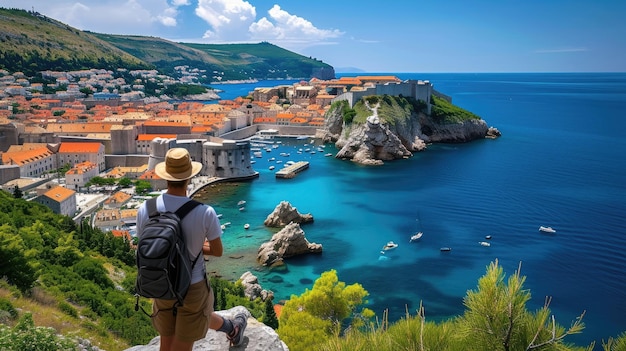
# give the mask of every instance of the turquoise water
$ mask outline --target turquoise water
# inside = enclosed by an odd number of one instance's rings
[[[324,152],[297,154],[297,150],[310,140],[282,139],[282,146],[267,154],[254,165],[261,177],[250,182],[221,185],[210,189],[201,197],[223,215],[221,223],[232,222],[224,232],[225,256],[209,262],[209,270],[233,280],[249,269],[258,277],[263,287],[274,291],[278,301],[303,292],[324,270],[337,269],[339,279],[349,284],[359,282],[369,293],[370,307],[380,315],[387,308],[393,321],[403,317],[407,308],[413,314],[423,300],[427,319],[438,320],[463,313],[463,299],[468,289],[474,289],[488,264],[497,258],[507,274],[513,274],[520,263],[532,296],[528,309],[539,309],[547,295],[553,298],[551,307],[559,323],[566,326],[584,310],[587,327],[583,334],[570,339],[581,344],[608,338],[626,330],[626,219],[626,172],[624,131],[626,127],[626,74],[397,74],[400,78],[429,79],[438,90],[452,97],[454,103],[475,113],[502,132],[502,138],[462,144],[433,145],[409,159],[390,162],[381,167],[365,167],[323,155],[337,150],[326,144]],[[263,227],[263,221],[282,200],[288,201],[302,213],[312,213],[316,222],[302,226],[309,241],[323,244],[323,254],[288,259],[285,271],[272,271],[257,266],[255,260],[258,247],[276,231]],[[310,168],[291,180],[276,179],[269,168],[271,156],[279,160],[310,160]],[[391,239],[400,247],[381,256],[380,248]],[[540,234],[539,225],[553,226],[558,232],[552,235]],[[418,229],[425,233],[419,242],[409,243],[410,236]],[[490,248],[478,244],[487,235],[492,235]],[[237,205],[239,199],[247,202],[242,212]],[[290,152],[290,157],[279,157],[279,152]],[[444,246],[453,248],[450,252],[439,252]],[[243,229],[244,223],[250,223],[251,229]],[[233,93],[242,87],[232,86]]]

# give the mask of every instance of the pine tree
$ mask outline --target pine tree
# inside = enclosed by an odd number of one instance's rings
[[[271,299],[268,298],[265,302],[265,309],[263,319],[263,323],[273,329],[277,329],[279,325],[278,319],[275,312],[273,303],[272,303]]]
[[[16,185],[13,192],[13,197],[17,199],[18,199],[23,197],[23,193],[20,188]]]

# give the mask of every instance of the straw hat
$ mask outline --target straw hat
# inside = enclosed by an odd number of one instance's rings
[[[188,151],[183,148],[171,148],[166,154],[165,161],[156,165],[154,171],[161,178],[170,181],[182,181],[191,178],[199,173],[202,168],[202,164],[199,162],[192,161]]]

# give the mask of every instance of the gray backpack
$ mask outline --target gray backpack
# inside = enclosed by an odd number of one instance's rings
[[[192,261],[189,257],[181,227],[181,221],[189,212],[201,203],[194,200],[190,200],[184,204],[175,212],[158,212],[156,205],[156,197],[147,201],[147,207],[149,219],[143,228],[137,246],[136,260],[138,272],[136,283],[137,300],[135,310],[139,307],[138,301],[140,296],[159,299],[176,300],[173,310],[176,315],[176,307],[181,306],[189,288],[191,280],[192,270],[202,253],[201,251]]]

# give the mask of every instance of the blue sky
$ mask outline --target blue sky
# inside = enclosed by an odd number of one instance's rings
[[[626,0],[528,0],[524,1],[502,0],[403,0],[371,1],[356,0],[314,1],[290,0],[72,0],[0,0],[1,7],[35,10],[79,29],[105,33],[155,36],[178,42],[233,43],[267,41],[300,54],[322,60],[339,70],[349,67],[372,72],[626,72]]]

